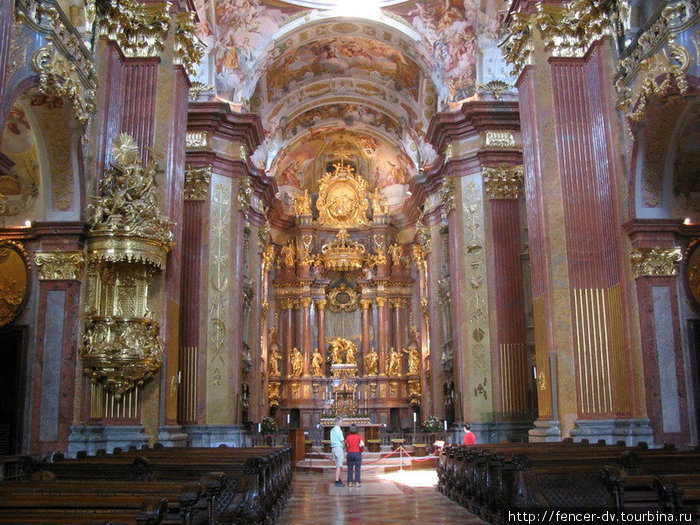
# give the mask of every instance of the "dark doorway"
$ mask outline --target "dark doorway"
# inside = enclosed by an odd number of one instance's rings
[[[690,347],[691,365],[693,372],[693,383],[692,387],[694,391],[695,401],[696,424],[698,435],[700,435],[700,320],[694,319],[688,321],[690,337]]]
[[[289,428],[294,429],[300,428],[300,410],[298,409],[291,409],[290,411],[290,415]]]
[[[0,376],[0,455],[17,454],[21,452],[23,414],[25,390],[24,385],[24,359],[26,343],[26,327],[21,326],[0,327],[0,360],[3,364],[3,372]]]
[[[390,408],[390,426],[392,431],[399,431],[401,428],[400,415],[399,408]]]

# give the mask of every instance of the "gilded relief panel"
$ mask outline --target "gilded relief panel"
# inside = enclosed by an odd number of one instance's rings
[[[230,245],[231,231],[231,179],[213,175],[212,179],[213,191],[210,220],[209,242],[208,309],[207,344],[207,422],[221,424],[226,422],[219,419],[228,412],[229,394],[226,387],[229,362],[229,357],[227,351],[229,339],[229,276],[231,265]]]
[[[467,338],[466,349],[469,353],[468,369],[463,377],[468,377],[468,384],[462,386],[465,409],[470,417],[484,417],[492,411],[492,395],[490,353],[490,340],[488,311],[487,266],[485,248],[484,219],[481,174],[455,179],[455,183],[460,185],[464,229],[462,233],[464,240],[464,268],[467,286],[465,317],[462,322],[467,329],[465,334]]]

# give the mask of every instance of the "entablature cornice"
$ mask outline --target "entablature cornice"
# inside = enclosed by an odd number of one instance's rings
[[[449,144],[454,141],[460,141],[487,130],[506,130],[519,131],[520,127],[519,112],[519,105],[517,101],[488,101],[478,100],[463,103],[459,110],[454,112],[442,112],[435,114],[431,120],[426,136],[427,141],[431,143],[437,151],[443,153]]]
[[[218,101],[203,101],[201,102],[190,102],[188,106],[188,122],[187,126],[188,132],[206,132],[208,136],[240,143],[245,146],[248,153],[252,153],[262,142],[264,138],[264,131],[259,115],[248,113],[239,113],[232,111],[229,105]]]

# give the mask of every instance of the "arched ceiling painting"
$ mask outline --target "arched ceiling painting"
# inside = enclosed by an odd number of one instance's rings
[[[235,0],[197,0],[201,37],[209,47],[209,76],[202,72],[202,81],[213,80],[218,97],[260,115],[267,135],[264,144],[251,156],[254,162],[276,177],[283,198],[307,189],[315,191],[315,181],[324,173],[321,159],[337,153],[332,148],[345,149],[356,157],[373,190],[377,185],[399,210],[400,204],[391,195],[405,195],[404,184],[423,167],[435,161],[436,153],[423,137],[431,116],[449,103],[475,94],[478,35],[486,35],[495,41],[499,15],[506,2],[497,0],[426,0],[420,1],[374,0],[377,10],[371,17],[362,10],[363,0],[358,0],[357,16],[343,18],[332,8],[344,2],[325,1]]]

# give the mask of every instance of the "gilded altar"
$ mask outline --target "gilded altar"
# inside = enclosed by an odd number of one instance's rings
[[[270,278],[271,286],[263,301],[274,313],[264,317],[264,340],[262,352],[268,406],[284,414],[293,415],[305,429],[319,424],[321,417],[335,414],[388,425],[398,410],[402,422],[411,418],[411,412],[422,404],[426,384],[424,344],[417,326],[423,326],[422,303],[413,300],[425,271],[424,258],[404,256],[417,251],[420,243],[400,243],[398,229],[387,221],[389,205],[379,188],[372,188],[350,161],[340,160],[320,179],[317,194],[305,187],[292,202],[297,224],[262,250],[266,255],[263,280]]]

